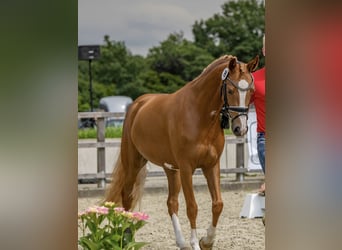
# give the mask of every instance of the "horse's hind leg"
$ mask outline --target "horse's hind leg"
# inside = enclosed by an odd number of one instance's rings
[[[171,218],[176,239],[176,243],[179,248],[183,250],[187,249],[191,249],[191,247],[186,243],[182,233],[181,228],[178,217],[179,202],[178,199],[181,188],[181,184],[180,179],[179,170],[169,169],[165,167],[164,170],[166,174],[168,181],[168,198],[167,200],[168,212]]]
[[[214,168],[202,169],[205,176],[207,180],[208,187],[211,195],[212,201],[212,223],[207,230],[207,236],[202,238],[200,241],[200,246],[202,250],[207,250],[212,249],[213,244],[215,239],[216,228],[220,214],[221,214],[223,208],[223,204],[221,196],[220,187],[220,169],[218,163]]]

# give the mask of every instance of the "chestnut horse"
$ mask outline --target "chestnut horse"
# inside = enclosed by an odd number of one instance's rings
[[[140,96],[131,104],[124,121],[120,155],[113,172],[111,186],[107,191],[105,199],[121,205],[127,210],[133,209],[142,195],[143,187],[146,174],[146,163],[149,161],[163,168],[168,179],[168,193],[167,206],[174,230],[177,246],[181,249],[211,249],[214,242],[216,228],[223,206],[220,190],[220,157],[224,147],[224,134],[223,127],[227,128],[231,119],[233,133],[237,136],[243,136],[247,131],[247,113],[251,95],[254,90],[254,82],[251,74],[257,67],[259,60],[258,56],[246,64],[238,61],[236,57],[229,55],[224,55],[207,66],[199,76],[174,93],[168,94],[148,94]],[[201,168],[203,173],[206,178],[212,201],[212,221],[207,231],[207,235],[198,241],[196,229],[196,220],[198,208],[194,194],[192,176],[196,168]],[[178,218],[178,197],[182,187],[186,203],[186,209],[191,228],[190,245],[185,242]]]

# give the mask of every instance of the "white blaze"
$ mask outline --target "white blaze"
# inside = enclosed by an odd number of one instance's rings
[[[238,90],[239,92],[240,102],[239,106],[242,107],[247,107],[246,104],[246,99],[247,91],[241,90],[240,89]],[[246,130],[247,128],[247,123],[246,116],[241,116],[239,117],[241,124],[241,130],[242,132]],[[240,80],[238,84],[239,88],[244,89],[248,89],[247,88],[249,85],[247,81],[245,80]]]
[[[247,81],[243,79],[244,80],[240,80],[238,84],[239,87],[243,89],[247,89],[248,85],[249,85]]]

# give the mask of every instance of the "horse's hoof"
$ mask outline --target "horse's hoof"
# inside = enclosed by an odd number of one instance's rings
[[[213,244],[214,243],[209,244],[205,244],[203,240],[203,237],[199,242],[199,243],[201,250],[212,250]]]
[[[263,216],[262,220],[264,227],[266,223],[266,218],[267,217]]]

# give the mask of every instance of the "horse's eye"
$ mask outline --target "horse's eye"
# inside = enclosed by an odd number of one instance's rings
[[[232,89],[228,89],[228,94],[233,94],[233,90]]]

